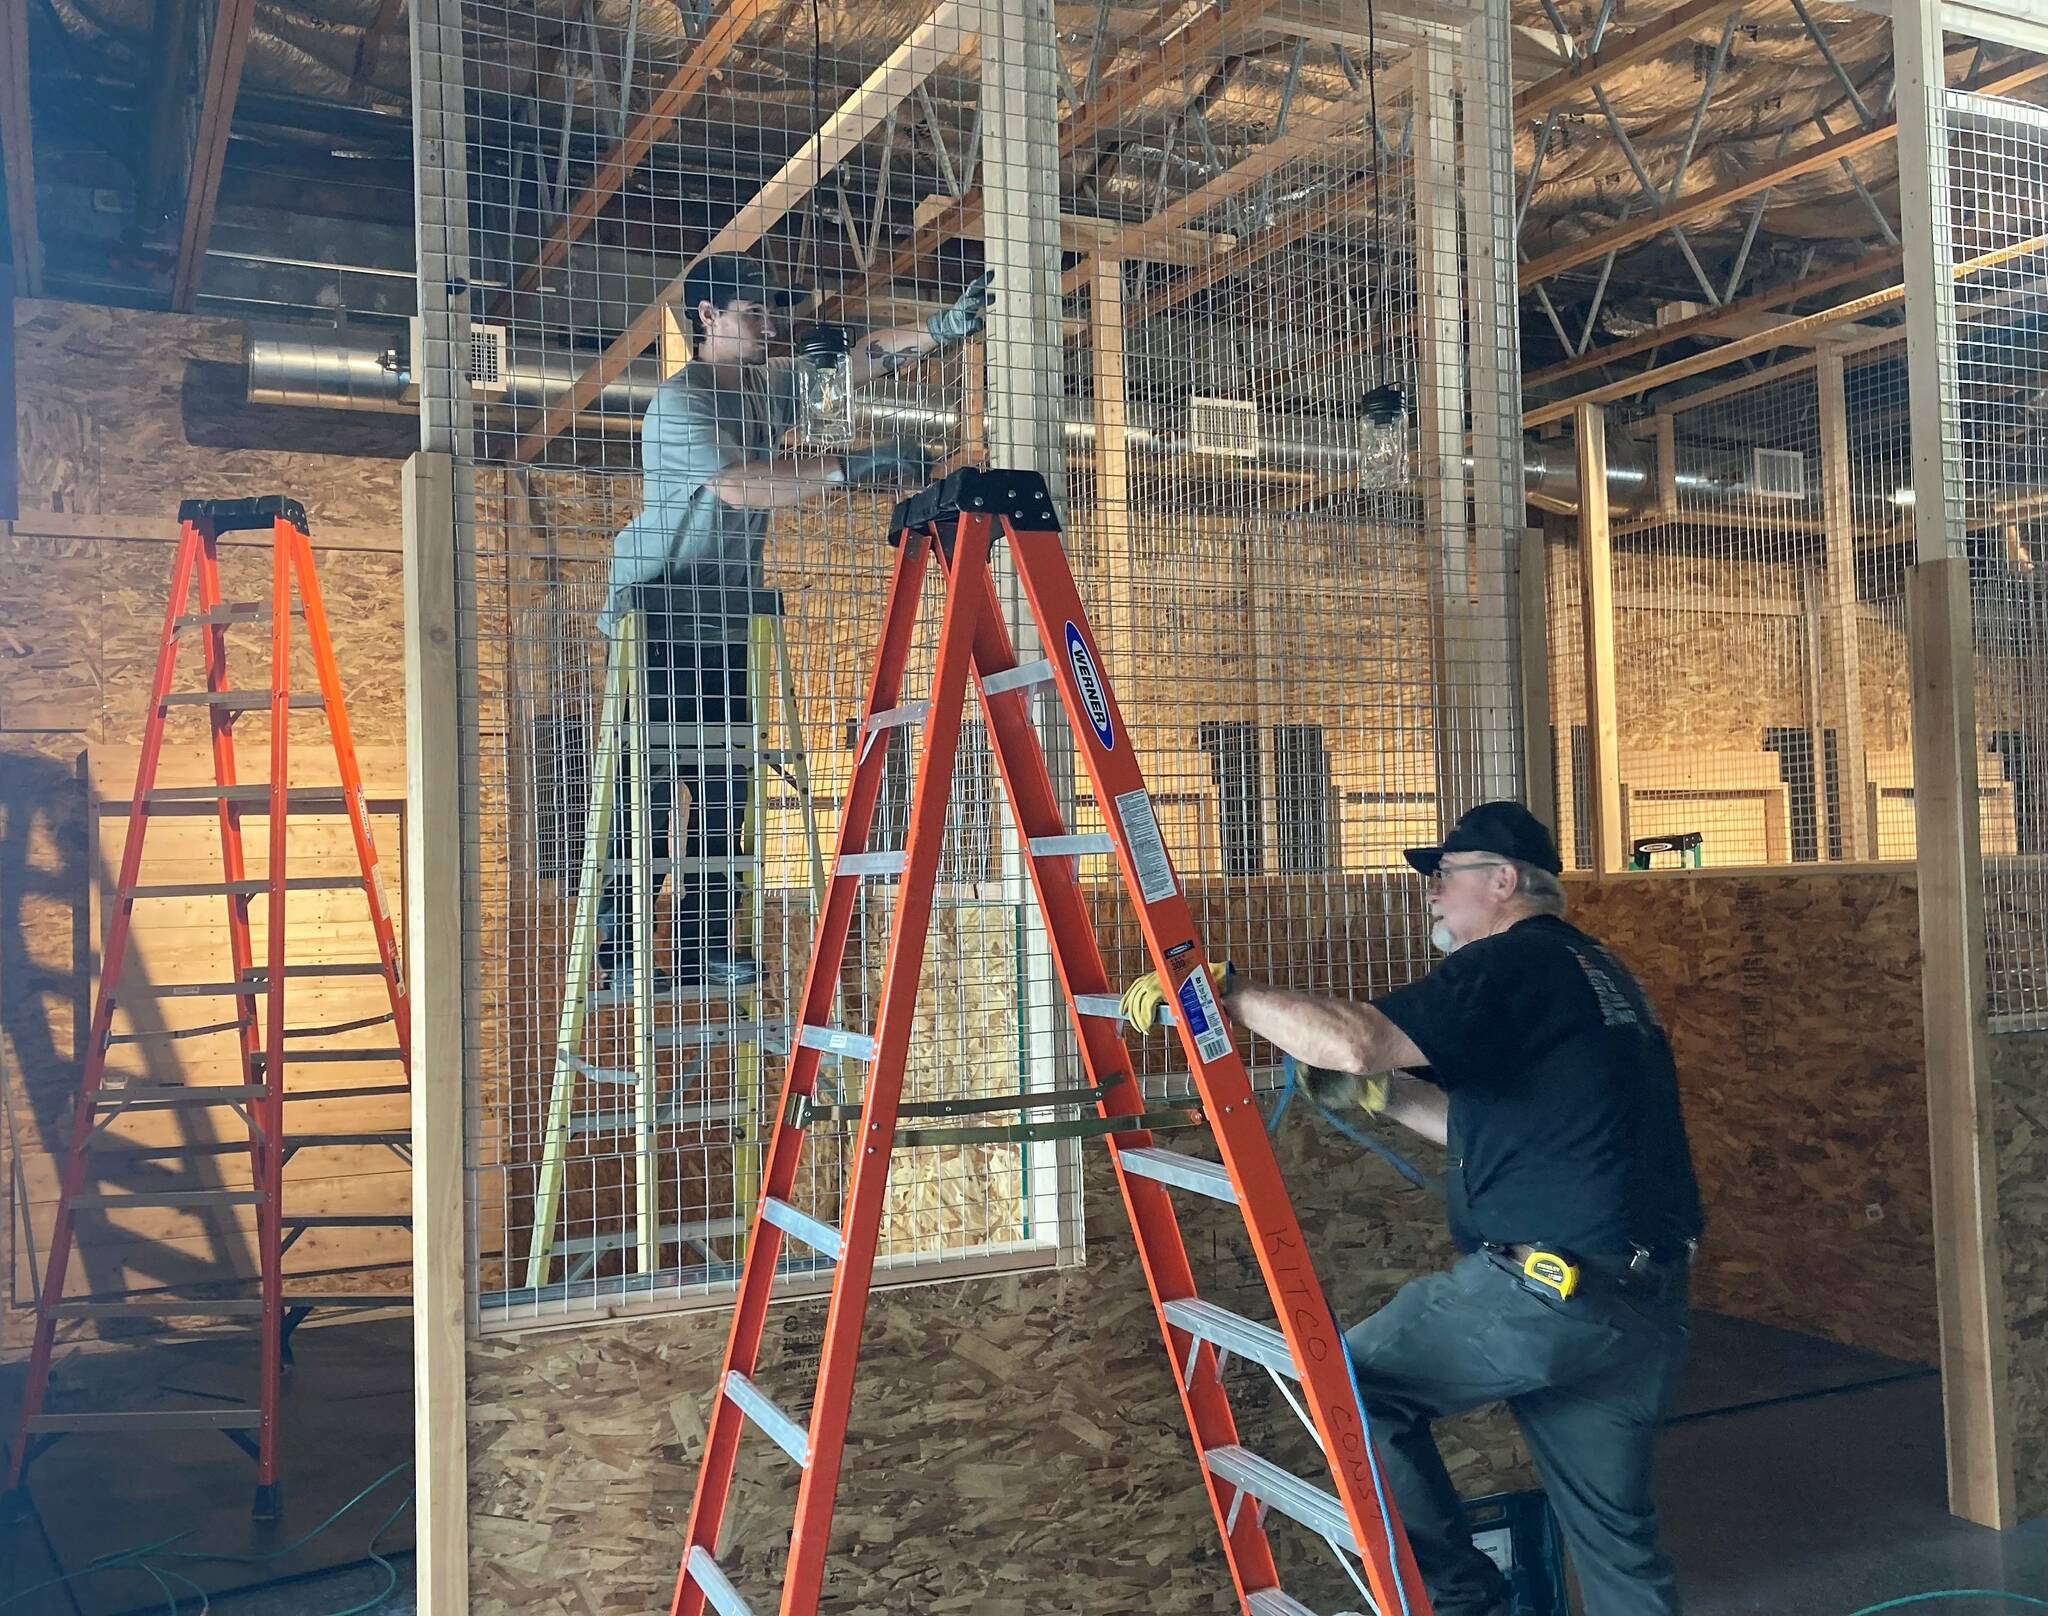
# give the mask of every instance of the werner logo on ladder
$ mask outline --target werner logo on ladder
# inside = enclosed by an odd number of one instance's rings
[[[972,677],[1076,1030],[1097,1116],[1081,1129],[1107,1137],[1240,1601],[1250,1616],[1308,1616],[1281,1588],[1264,1525],[1270,1510],[1291,1517],[1328,1542],[1380,1612],[1426,1616],[1430,1608],[1399,1521],[1382,1488],[1337,1331],[1303,1243],[1248,1077],[1217,1005],[1207,966],[1073,582],[1048,492],[1037,474],[968,471],[899,505],[892,523],[896,566],[862,722],[870,734],[921,706],[924,731],[903,849],[869,848],[883,781],[884,749],[864,749],[849,788],[801,1005],[798,1036],[769,1138],[763,1187],[687,1532],[673,1615],[761,1616],[718,1563],[719,1539],[742,1431],[749,1421],[803,1469],[778,1608],[783,1616],[807,1616],[818,1607],[862,1324],[874,1267],[891,1152],[903,1142],[901,1093],[968,681]],[[1221,1162],[1158,1148],[1122,1036],[1122,1019],[1078,884],[1077,854],[1112,850],[1141,921],[1150,961],[1180,1009],[1175,1019]],[[753,1380],[783,1238],[797,1239],[836,1264],[819,1375],[807,1416],[791,1416]],[[1198,1298],[1172,1201],[1175,1189],[1237,1206],[1252,1238],[1278,1327],[1242,1317]],[[1232,1352],[1293,1383],[1333,1474],[1335,1492],[1291,1474],[1241,1445],[1220,1371]],[[842,1223],[832,1228],[790,1205],[809,1123],[852,1108],[814,1104],[822,1057],[851,1053],[869,1066]],[[862,880],[899,881],[876,1024],[870,1032],[829,1023]],[[1106,840],[1068,834],[1028,707],[1034,687],[1055,687],[1110,829]],[[923,583],[935,562],[946,586],[930,702],[898,705]],[[992,545],[1007,540],[1047,659],[1019,666],[989,568]],[[1057,1092],[1014,1096],[1018,1112],[1073,1101]]]

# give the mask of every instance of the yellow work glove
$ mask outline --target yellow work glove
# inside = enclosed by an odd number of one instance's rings
[[[1131,983],[1120,998],[1120,1007],[1127,1022],[1141,1033],[1150,1033],[1158,1023],[1160,1012],[1168,997],[1157,972],[1151,972]],[[1212,973],[1217,982],[1226,982],[1234,973],[1234,968],[1228,960],[1214,963]]]
[[[1354,1105],[1372,1115],[1384,1110],[1389,1100],[1389,1082],[1386,1074],[1365,1075],[1339,1071],[1303,1064],[1301,1070],[1303,1084],[1318,1103],[1331,1110],[1341,1110]]]

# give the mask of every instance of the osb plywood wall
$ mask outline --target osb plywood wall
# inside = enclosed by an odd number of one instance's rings
[[[1990,1040],[2005,1313],[2007,1320],[2008,1379],[2019,1518],[2036,1519],[2048,1512],[2048,1031],[1995,1034]]]
[[[878,1293],[870,1305],[833,1543],[827,1609],[1013,1615],[1074,1608],[1122,1611],[1221,1609],[1230,1589],[1120,1203],[1099,1145],[1089,1151],[1089,1262],[1073,1270]],[[470,1349],[471,1605],[478,1613],[640,1611],[658,1607],[670,1590],[727,1320],[718,1312],[485,1342]],[[1449,1260],[1437,1204],[1305,1116],[1291,1115],[1280,1132],[1281,1157],[1338,1318],[1349,1322],[1381,1304],[1406,1277]],[[762,1609],[789,1529],[796,1471],[747,1441],[721,1559]],[[1182,1218],[1203,1294],[1251,1317],[1270,1317],[1243,1233],[1227,1209],[1190,1206]],[[1498,1412],[1449,1425],[1444,1446],[1460,1487],[1472,1495],[1531,1484],[1513,1429]],[[821,1342],[822,1306],[792,1303],[772,1311],[757,1382],[787,1407],[805,1408]],[[1249,1444],[1310,1474],[1315,1462],[1293,1418],[1261,1374],[1231,1371]],[[1288,1585],[1317,1609],[1355,1604],[1324,1551],[1275,1524],[1275,1540],[1293,1559]]]
[[[1664,872],[1569,882],[1573,920],[1609,943],[1635,969],[1671,1031],[1708,1219],[1695,1298],[1702,1306],[1929,1363],[1938,1347],[1927,1136],[1916,878],[1901,870],[1694,875]]]
[[[235,322],[17,300],[14,311],[22,519],[0,538],[0,799],[0,1010],[14,1127],[31,1185],[45,1188],[78,1078],[95,958],[94,916],[95,846],[88,817],[87,759],[117,771],[136,746],[169,583],[175,515],[180,499],[290,493],[307,505],[351,713],[372,793],[403,794],[398,469],[414,424],[371,417],[252,409],[239,402],[242,328]],[[184,1283],[226,1276],[247,1263],[246,1242],[232,1221],[164,1214],[146,1228],[82,1227],[81,1284]],[[302,1238],[289,1259],[303,1272],[404,1257],[402,1231],[315,1231]],[[316,1210],[354,1209],[361,1198],[349,1167],[334,1157],[307,1153],[297,1165]],[[27,1260],[12,1216],[4,1236],[11,1290],[0,1316],[0,1344],[20,1344],[26,1326]],[[234,599],[261,585],[264,555],[230,546],[223,561]],[[403,1107],[305,1118],[301,1126],[371,1129],[403,1124]],[[378,823],[390,893],[400,890],[396,820]],[[242,634],[229,647],[241,666],[268,648]],[[391,1163],[355,1153],[362,1169],[392,1188]],[[265,728],[245,722],[241,744],[261,750]],[[97,858],[119,851],[122,827],[116,818]],[[297,721],[302,756],[319,728]],[[260,778],[267,762],[251,753],[243,776]],[[226,1114],[192,1121],[200,1131],[221,1127]],[[11,1173],[0,1134],[0,1172]]]

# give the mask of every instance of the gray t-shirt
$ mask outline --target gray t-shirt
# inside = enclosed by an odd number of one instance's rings
[[[754,590],[759,587],[769,512],[731,506],[705,485],[719,471],[771,457],[800,416],[808,378],[802,360],[780,359],[756,365],[714,368],[694,361],[660,386],[641,423],[642,509],[617,535],[599,627],[607,636],[630,605],[634,586],[663,578],[669,587],[672,637],[711,641],[744,640]]]

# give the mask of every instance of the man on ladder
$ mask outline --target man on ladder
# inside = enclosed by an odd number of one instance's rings
[[[781,443],[802,418],[811,367],[797,356],[769,358],[778,314],[805,294],[775,285],[744,255],[720,254],[701,259],[685,276],[682,305],[696,325],[696,352],[688,364],[661,384],[642,424],[643,509],[617,536],[599,627],[610,640],[627,611],[642,611],[648,723],[721,729],[750,723],[749,638],[770,512],[821,499],[835,488],[919,486],[929,474],[930,455],[916,442],[892,441],[815,458],[781,454]],[[678,783],[692,794],[692,828],[677,875],[673,983],[742,989],[758,978],[758,963],[732,945],[732,880],[718,866],[735,856],[750,783],[749,765],[736,753],[683,749],[673,769],[655,769],[650,785],[653,869],[670,857],[669,819]],[[854,386],[980,331],[990,298],[984,276],[923,327],[872,332],[848,355],[848,382]],[[632,968],[632,908],[616,880],[608,881],[598,911],[598,964],[612,986]],[[610,859],[615,870],[634,854],[628,793],[621,791],[614,816]],[[669,990],[659,974],[644,992]]]
[[[1439,845],[1405,852],[1428,883],[1433,943],[1450,956],[1429,975],[1362,1005],[1225,979],[1218,992],[1233,1021],[1314,1067],[1305,1081],[1325,1105],[1359,1105],[1447,1146],[1449,1231],[1465,1256],[1451,1270],[1410,1282],[1385,1309],[1347,1332],[1346,1343],[1397,1504],[1438,1616],[1508,1616],[1502,1573],[1475,1547],[1430,1429],[1433,1419],[1506,1400],[1526,1438],[1578,1570],[1587,1616],[1676,1616],[1680,1603],[1651,1502],[1651,1466],[1659,1423],[1678,1387],[1686,1355],[1686,1278],[1702,1218],[1669,1043],[1639,984],[1597,941],[1565,922],[1560,858],[1548,831],[1519,803],[1494,801],[1468,811]],[[1145,977],[1125,997],[1132,1019],[1149,1028],[1164,995]]]

